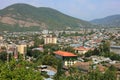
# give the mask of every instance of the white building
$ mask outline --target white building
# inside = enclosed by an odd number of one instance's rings
[[[46,36],[44,39],[44,44],[56,44],[57,42],[57,37],[53,37],[51,34],[50,36]]]
[[[62,60],[62,65],[65,66],[70,66],[74,65],[77,61],[77,55],[74,54],[70,52],[62,51],[56,51],[53,53],[57,56],[56,57]]]

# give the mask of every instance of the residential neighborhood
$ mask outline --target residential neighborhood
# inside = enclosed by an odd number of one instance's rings
[[[120,0],[0,0],[0,58],[0,80],[120,80]]]
[[[6,52],[7,53],[6,55],[8,56],[4,56],[8,62],[10,61],[11,57],[12,56],[15,60],[19,61],[19,56],[21,55],[23,59],[24,60],[31,63],[31,62],[35,64],[36,61],[37,63],[36,67],[41,66],[39,69],[35,68],[35,71],[40,71],[43,76],[47,75],[49,76],[47,77],[52,79],[53,77],[57,72],[57,63],[61,62],[61,70],[63,70],[64,71],[66,76],[69,76],[70,74],[69,69],[72,67],[79,69],[85,74],[89,73],[91,70],[95,70],[98,68],[99,71],[104,73],[110,66],[114,66],[117,70],[118,73],[119,73],[120,69],[119,67],[120,65],[120,56],[119,45],[120,43],[116,41],[120,39],[120,37],[119,32],[112,33],[105,31],[107,32],[102,32],[104,31],[95,29],[97,30],[88,29],[85,34],[83,31],[51,31],[47,30],[38,32],[12,32],[14,33],[9,32],[5,33],[3,32],[0,37],[0,49],[1,55],[2,57],[2,52]],[[118,55],[118,58],[114,58],[114,56],[111,57],[106,54],[102,54],[104,53],[104,48],[103,44],[104,45],[108,46],[111,52],[110,54]],[[117,76],[118,80],[120,79],[119,75],[116,73],[118,77]],[[105,41],[106,41],[110,42],[106,44]],[[29,68],[31,66],[25,66]],[[47,72],[47,74],[43,73],[46,72]],[[113,37],[114,35],[114,38],[110,38]],[[49,66],[49,70],[48,68]]]

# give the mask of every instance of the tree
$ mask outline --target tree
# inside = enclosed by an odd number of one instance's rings
[[[93,55],[93,52],[94,51],[90,50],[85,53],[85,57],[89,57]]]
[[[33,68],[32,67],[26,68],[27,66],[25,65],[29,63],[24,61],[17,62],[13,59],[8,63],[0,63],[1,66],[0,71],[0,80],[43,80],[42,76],[41,76],[40,72],[35,72]]]
[[[7,60],[7,53],[5,52],[1,52],[0,55],[0,60],[5,61]]]
[[[41,39],[40,40],[38,36],[35,36],[34,41],[34,46],[37,47],[41,44],[44,44],[44,39],[43,38]]]
[[[102,49],[104,53],[109,53],[110,51],[110,42],[108,41],[102,41]]]
[[[120,58],[119,54],[115,54],[114,52],[110,52],[110,59],[113,60],[119,60],[120,62]]]
[[[109,68],[110,71],[116,71],[116,69],[112,64]]]
[[[39,51],[39,50],[36,50],[32,51],[32,55],[35,59],[36,58],[40,56],[42,57],[42,52]]]
[[[61,76],[63,75],[62,66],[62,62],[63,61],[59,60],[57,66],[57,72],[55,76],[54,75],[55,80],[61,80],[60,77]]]
[[[115,71],[111,71],[109,68],[104,74],[104,75],[103,79],[106,80],[116,80],[116,72]]]
[[[58,59],[57,59],[52,55],[45,55],[42,60],[42,64],[47,65],[48,65],[52,66],[56,68],[57,67]]]
[[[88,80],[102,80],[102,76],[103,74],[97,69],[95,70],[94,70],[89,73]],[[107,80],[106,78],[105,80]]]
[[[64,47],[63,49],[64,51],[73,52],[74,54],[75,50],[74,51],[73,47],[67,46],[69,47]]]

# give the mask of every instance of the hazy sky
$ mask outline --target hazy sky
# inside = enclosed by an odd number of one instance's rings
[[[48,7],[53,8],[62,12],[69,15],[80,19],[87,20],[91,20],[97,18],[101,18],[107,16],[116,14],[120,14],[120,0],[0,0],[0,9],[2,9],[12,4],[19,3],[25,3],[33,5],[39,7]]]

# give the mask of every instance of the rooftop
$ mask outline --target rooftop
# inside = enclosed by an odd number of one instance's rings
[[[70,56],[71,57],[76,56],[78,56],[70,52],[62,51],[58,50],[60,51],[55,51],[54,53],[58,55],[67,57]]]
[[[82,46],[78,47],[73,49],[81,51],[86,51],[90,50],[90,48],[86,48]]]

